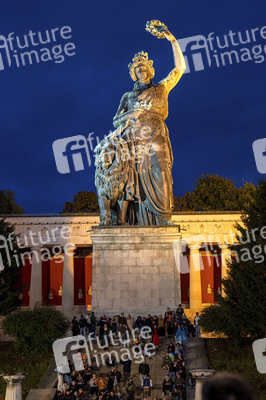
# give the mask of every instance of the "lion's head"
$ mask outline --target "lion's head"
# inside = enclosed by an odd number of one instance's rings
[[[99,196],[104,196],[111,200],[115,201],[122,198],[124,185],[128,178],[129,166],[129,152],[127,144],[125,140],[109,136],[102,140],[95,149],[96,156],[95,163],[96,168],[95,177],[95,185]]]

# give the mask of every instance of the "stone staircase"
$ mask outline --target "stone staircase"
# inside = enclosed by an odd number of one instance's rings
[[[162,398],[162,383],[167,373],[161,366],[163,358],[167,350],[169,343],[176,340],[173,338],[161,338],[159,348],[151,358],[147,358],[146,361],[150,367],[150,374],[152,379],[153,387],[151,393],[152,399],[156,397]],[[57,385],[57,375],[55,371],[55,362],[53,361],[49,367],[46,374],[41,383],[38,389],[30,391],[30,392],[26,400],[43,400],[48,398],[53,399],[55,393],[55,389]],[[135,400],[143,400],[143,390],[140,386],[140,382],[138,370],[139,364],[133,358],[132,362],[131,375],[136,386]],[[101,354],[116,350],[120,356],[123,352],[124,347],[122,345],[116,346],[111,346],[106,350],[98,350],[97,346],[93,343],[93,349],[97,349],[97,355],[100,361],[101,357]],[[98,369],[92,357],[92,365],[96,370],[97,377],[101,373],[105,376],[110,373],[111,375],[112,367],[105,366],[101,365]],[[193,366],[193,350],[192,348],[188,350],[190,365],[187,365],[186,354],[185,350],[186,371],[188,373],[189,369]],[[190,389],[187,384],[187,400],[193,400],[195,397],[195,391]],[[126,392],[124,389],[121,394],[121,399],[126,400]],[[175,400],[175,397],[170,397],[168,391],[167,396],[163,396],[168,400]],[[117,363],[117,366],[122,375],[123,366]],[[129,352],[132,354],[132,349],[133,343],[130,344]],[[90,354],[94,354],[92,350]],[[121,383],[121,390],[122,388],[122,381]]]
[[[161,367],[163,358],[166,352],[167,352],[167,348],[170,342],[174,342],[176,340],[173,338],[164,338],[160,339],[161,343],[158,350],[155,355],[150,358],[146,358],[146,361],[150,368],[150,373],[153,385],[151,393],[152,398],[158,397],[162,397],[162,383],[168,372]],[[131,375],[136,386],[135,400],[143,399],[143,390],[140,385],[139,372],[138,373],[139,364],[133,358],[132,362]],[[111,373],[113,367],[101,366],[96,372],[98,376],[102,372],[104,376]],[[115,350],[119,352],[124,347],[120,345],[121,346],[115,346],[109,347],[108,351]],[[126,392],[124,389],[121,394],[121,398],[126,399]],[[176,398],[169,396],[169,391],[164,398],[173,400]],[[117,365],[118,369],[122,375],[123,366],[118,364]],[[131,351],[132,345],[131,343],[129,351]],[[122,388],[122,381],[121,383],[121,390]],[[91,364],[94,366],[94,363]]]

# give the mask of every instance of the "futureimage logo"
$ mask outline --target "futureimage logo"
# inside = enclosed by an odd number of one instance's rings
[[[263,139],[259,139],[253,142],[253,150],[256,164],[258,172],[262,174],[266,174],[266,138],[261,138]]]
[[[92,157],[97,157],[95,153],[99,144],[104,146],[103,142],[107,137],[109,143],[113,143],[114,146],[106,155],[110,164],[113,162],[116,150],[114,150],[116,138],[115,132],[109,131],[109,135],[104,135],[104,139],[101,141],[99,137],[94,135],[94,132],[90,132],[87,136],[81,135],[72,136],[67,138],[58,139],[53,142],[52,146],[56,164],[57,171],[62,174],[85,170],[92,165]],[[126,131],[122,137],[127,143],[137,139],[143,139],[145,143],[136,145],[134,147],[130,153],[129,148],[121,149],[121,159],[125,162],[131,160],[133,156],[136,161],[141,162],[143,161],[145,156],[152,156],[154,153],[154,147],[147,141],[151,136],[151,128],[147,126],[140,127],[136,122],[132,127],[129,135]]]
[[[56,63],[61,63],[65,60],[65,56],[75,56],[75,44],[69,41],[72,37],[72,30],[70,26],[64,26],[60,28],[57,27],[43,32],[34,32],[30,29],[28,33],[19,36],[12,32],[5,36],[0,34],[0,71],[2,71],[13,66],[17,68],[42,62],[53,61]],[[58,44],[58,42],[64,40],[63,44]]]
[[[89,334],[88,339],[84,336],[80,335],[59,339],[53,343],[53,349],[57,370],[61,373],[65,374],[70,372],[68,361],[69,360],[73,362],[75,370],[78,371],[84,370],[84,356],[86,360],[86,363],[90,366],[94,363],[99,368],[106,365],[107,361],[111,362],[113,357],[118,365],[121,359],[122,361],[131,360],[138,364],[143,362],[144,358],[154,356],[156,351],[155,345],[151,342],[152,336],[151,328],[146,326],[140,329],[136,328],[132,331],[132,339],[128,332],[124,335],[120,331],[115,339],[113,331],[111,331],[106,335],[104,335],[104,340],[102,341],[99,336],[94,337],[94,333]],[[137,344],[130,347],[130,340],[135,343],[137,337],[143,341],[144,341],[143,346]],[[117,346],[124,346],[121,348],[114,348]],[[110,344],[113,348],[108,350]]]
[[[73,362],[75,370],[78,371],[84,370],[84,366],[81,354],[82,353],[86,354],[87,359],[91,365],[89,352],[87,342],[85,337],[78,334],[77,336],[65,338],[57,340],[53,344],[53,348],[57,369],[62,373],[69,373],[70,371],[68,364],[69,358]]]
[[[94,148],[93,144],[94,136],[93,138],[94,133],[92,132],[86,137],[82,135],[78,135],[66,138],[55,140],[52,145],[58,172],[62,174],[66,174],[75,171],[79,171],[83,170],[92,165],[90,152],[93,152]],[[95,136],[96,144],[100,144],[100,140],[98,136]]]
[[[200,35],[179,39],[178,42],[183,53],[187,67],[185,73],[200,71],[212,66],[221,67],[242,62],[254,61],[256,63],[261,63],[265,61],[266,57],[266,44],[255,44],[255,43],[266,39],[266,26],[262,26],[264,27],[248,29],[243,32],[239,31],[234,33],[231,29],[228,33],[218,36],[213,32],[209,33],[207,37]]]
[[[258,372],[262,374],[266,374],[266,338],[264,338],[255,341],[252,346],[253,348],[254,356]]]

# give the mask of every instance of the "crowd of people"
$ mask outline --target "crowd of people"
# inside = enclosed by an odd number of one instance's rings
[[[174,311],[168,307],[164,315],[139,317],[134,320],[129,314],[126,318],[124,313],[110,318],[104,315],[97,319],[93,311],[85,315],[81,315],[79,319],[75,316],[72,321],[72,328],[73,336],[78,335],[93,338],[99,338],[105,350],[111,345],[108,334],[121,335],[129,340],[124,340],[124,347],[132,346],[143,343],[140,336],[133,334],[136,330],[140,332],[142,328],[149,327],[151,334],[150,340],[153,344],[155,349],[159,350],[166,337],[171,340],[163,357],[161,368],[167,372],[162,384],[162,397],[171,396],[177,400],[186,400],[186,385],[195,386],[191,376],[187,376],[184,357],[184,345],[188,340],[188,336],[200,336],[200,319],[198,312],[194,319],[194,325],[187,318],[181,305]],[[69,372],[64,374],[58,371],[58,380],[56,400],[87,400],[93,397],[99,400],[118,400],[123,397],[129,400],[134,400],[136,389],[141,390],[144,400],[151,400],[153,386],[148,359],[144,358],[138,367],[139,379],[135,382],[131,373],[132,360],[126,356],[117,361],[113,356],[107,357],[106,364],[110,369],[108,374],[103,375],[100,368],[88,362],[86,354],[82,354],[83,364],[83,371],[76,371],[72,362],[68,360]]]
[[[125,317],[124,312],[120,315],[116,315],[111,318],[104,315],[97,321],[94,311],[85,315],[81,315],[79,320],[75,315],[72,321],[72,330],[73,336],[81,334],[85,336],[91,334],[95,337],[97,333],[101,339],[104,334],[107,334],[111,331],[117,335],[119,331],[123,333],[128,330],[130,335],[134,329],[149,326],[153,331],[154,340],[156,345],[160,345],[157,337],[171,337],[175,336],[178,330],[178,334],[180,334],[184,331],[187,336],[200,336],[200,326],[199,322],[200,318],[197,312],[194,320],[194,324],[187,318],[180,303],[176,311],[171,311],[169,307],[167,309],[164,315],[154,316],[153,317],[149,314],[145,317],[138,316],[135,320],[129,315]]]

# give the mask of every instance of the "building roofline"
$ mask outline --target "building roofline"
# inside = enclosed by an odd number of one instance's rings
[[[68,217],[83,217],[90,216],[97,217],[101,214],[97,213],[67,213],[61,214],[63,213],[57,214],[48,214],[43,213],[45,214],[0,214],[0,219],[5,218],[15,218],[36,217],[63,217],[61,218]],[[243,212],[239,211],[180,211],[176,212],[171,213],[173,216],[178,215],[212,215],[233,214],[240,214]]]
[[[218,214],[242,214],[242,212],[240,211],[180,211],[176,212],[173,212],[172,215],[201,215]]]

